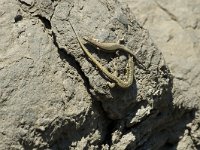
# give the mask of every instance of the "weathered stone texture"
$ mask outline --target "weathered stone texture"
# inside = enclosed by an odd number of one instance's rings
[[[171,6],[173,2],[157,1],[135,1],[131,3],[124,1],[120,3],[114,0],[107,1],[103,0],[72,0],[0,0],[0,7],[0,114],[0,149],[132,149],[154,149],[181,148],[199,149],[199,144],[199,83],[199,67],[198,63],[199,57],[199,17],[198,0],[190,5],[185,0],[180,7],[178,1]],[[124,37],[125,45],[133,51],[138,59],[147,67],[148,71],[144,70],[139,64],[135,63],[135,80],[131,88],[123,89],[119,87],[110,88],[108,84],[109,80],[83,52],[68,21],[71,22],[80,36],[91,36],[103,41],[117,41]],[[100,51],[87,44],[88,49],[101,63],[112,71],[115,63],[119,70],[119,75],[123,78],[128,56],[125,52],[110,54]],[[185,10],[190,13],[183,17]],[[148,28],[151,34],[146,30],[142,26]],[[168,64],[172,74],[170,72],[166,64]],[[186,19],[192,16],[191,20]],[[154,11],[156,15],[151,15]],[[150,38],[152,37],[156,44]],[[136,19],[132,12],[136,15]]]

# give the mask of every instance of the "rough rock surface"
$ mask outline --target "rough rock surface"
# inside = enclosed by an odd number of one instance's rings
[[[192,122],[188,123],[183,134],[182,135],[177,147],[177,149],[200,149],[200,133],[199,129],[200,115],[200,62],[200,5],[200,0],[187,1],[189,0],[167,0],[169,1],[161,0],[136,0],[132,1],[124,0],[120,0],[123,5],[129,5],[131,11],[132,11],[140,25],[144,26],[149,31],[152,38],[155,43],[162,52],[171,72],[174,77],[173,82],[173,103],[178,107],[183,107],[191,110],[196,109]]]
[[[130,149],[198,149],[200,145],[199,120],[199,70],[198,63],[199,49],[199,29],[198,2],[188,6],[186,2],[179,6],[179,1],[172,7],[164,1],[150,1],[143,3],[139,1],[119,3],[115,0],[86,0],[51,0],[0,0],[0,7],[0,94],[0,149]],[[108,79],[83,52],[70,25],[69,20],[80,36],[92,36],[103,41],[116,41],[124,37],[125,45],[135,53],[137,58],[147,67],[148,71],[144,70],[139,64],[135,63],[135,80],[132,86],[126,89],[116,86],[112,88],[108,86]],[[122,52],[115,54],[109,54],[97,51],[94,47],[88,46],[90,51],[101,63],[112,71],[115,62],[121,78],[125,75],[124,70],[127,60],[127,54]],[[165,14],[166,20],[173,24],[178,23],[180,30],[173,30],[172,25],[168,24],[167,30],[162,30],[160,23],[166,23],[162,20],[157,20],[157,27],[150,23],[154,20],[144,12],[142,7],[153,11],[157,10],[159,15]],[[177,6],[182,8],[187,7],[190,15],[195,17],[190,21],[177,10]],[[150,33],[141,26],[151,27],[166,32],[155,31],[149,27]],[[171,70],[171,74],[159,49],[161,49]],[[156,46],[152,41],[150,35],[155,40]],[[187,38],[186,42],[182,42],[183,38]],[[132,12],[136,13],[136,19]]]

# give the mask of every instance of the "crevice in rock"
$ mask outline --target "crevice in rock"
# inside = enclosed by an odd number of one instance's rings
[[[68,53],[66,49],[62,48],[60,48],[57,42],[56,38],[56,34],[53,32],[52,31],[53,42],[54,44],[57,48],[58,52],[60,55],[61,59],[65,59],[69,64],[70,65],[74,67],[77,71],[78,73],[81,77],[83,79],[84,83],[83,83],[86,88],[87,86],[86,90],[87,88],[88,94],[89,92],[91,96],[91,93],[89,89],[90,85],[89,83],[89,79],[85,76],[83,71],[82,70],[80,65],[76,60],[74,56]]]
[[[27,6],[31,6],[31,5],[25,2],[26,1],[18,0],[21,4],[23,4]]]
[[[51,23],[47,18],[40,15],[36,15],[35,17],[39,18],[44,25],[46,27],[44,28],[51,29]]]
[[[67,52],[68,51],[64,48],[60,48],[58,42],[57,44],[56,34],[52,31],[53,42],[55,46],[56,46],[61,59],[65,59],[69,64],[70,65],[74,67],[83,80],[83,83],[86,88],[87,92],[90,94],[92,101],[92,105],[95,107],[101,109],[98,111],[101,111],[101,115],[106,119],[111,121],[111,123],[108,124],[106,135],[104,140],[105,141],[101,142],[109,145],[111,145],[112,131],[114,127],[115,123],[115,121],[112,121],[108,118],[106,113],[103,108],[102,103],[98,101],[97,100],[93,95],[90,90],[90,87],[89,80],[85,75],[81,68],[80,64],[76,60],[74,56]]]
[[[101,143],[105,145],[107,144],[110,148],[112,144],[112,134],[116,126],[117,122],[117,120],[114,120],[110,122],[107,127],[106,135],[103,142]]]
[[[161,9],[168,14],[171,19],[177,22],[178,21],[177,17],[173,14],[167,9],[162,6],[155,0],[155,2],[160,9]]]

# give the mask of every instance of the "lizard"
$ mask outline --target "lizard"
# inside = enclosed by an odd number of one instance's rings
[[[121,44],[117,43],[107,43],[97,42],[99,41],[93,38],[83,37],[83,39],[92,45],[96,47],[98,47],[107,52],[114,52],[118,50],[121,50],[126,52],[132,55],[137,62],[139,62],[140,65],[146,70],[147,70],[145,66],[138,60],[132,51],[125,46]]]
[[[70,21],[69,22],[69,23],[72,29],[75,34],[79,44],[81,48],[85,53],[99,69],[100,70],[105,74],[108,78],[116,83],[117,83],[118,86],[122,88],[127,88],[131,86],[133,82],[134,74],[134,62],[132,61],[133,57],[130,55],[129,54],[128,65],[127,77],[128,77],[127,81],[124,81],[120,79],[108,71],[107,68],[106,68],[98,61],[96,59],[88,50],[81,41],[82,41],[82,37],[81,39],[78,34],[76,32]]]

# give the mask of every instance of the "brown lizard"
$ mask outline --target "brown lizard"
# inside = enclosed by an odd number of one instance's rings
[[[126,52],[132,55],[137,62],[146,70],[147,70],[145,66],[138,60],[132,51],[123,45],[118,43],[107,43],[97,42],[99,41],[93,38],[84,37],[83,39],[94,46],[100,48],[105,51],[108,52],[114,52],[118,50],[121,50]]]
[[[82,49],[85,53],[99,69],[111,80],[118,84],[118,86],[122,87],[123,88],[128,88],[131,84],[132,86],[134,74],[134,64],[132,60],[134,58],[130,55],[129,54],[128,64],[128,69],[127,74],[128,78],[127,81],[124,81],[120,79],[111,73],[99,62],[95,59],[95,58],[88,50],[81,41],[83,40],[78,36],[78,35],[75,30],[70,21],[69,20],[70,25],[72,28],[77,38],[78,42],[80,45]]]

